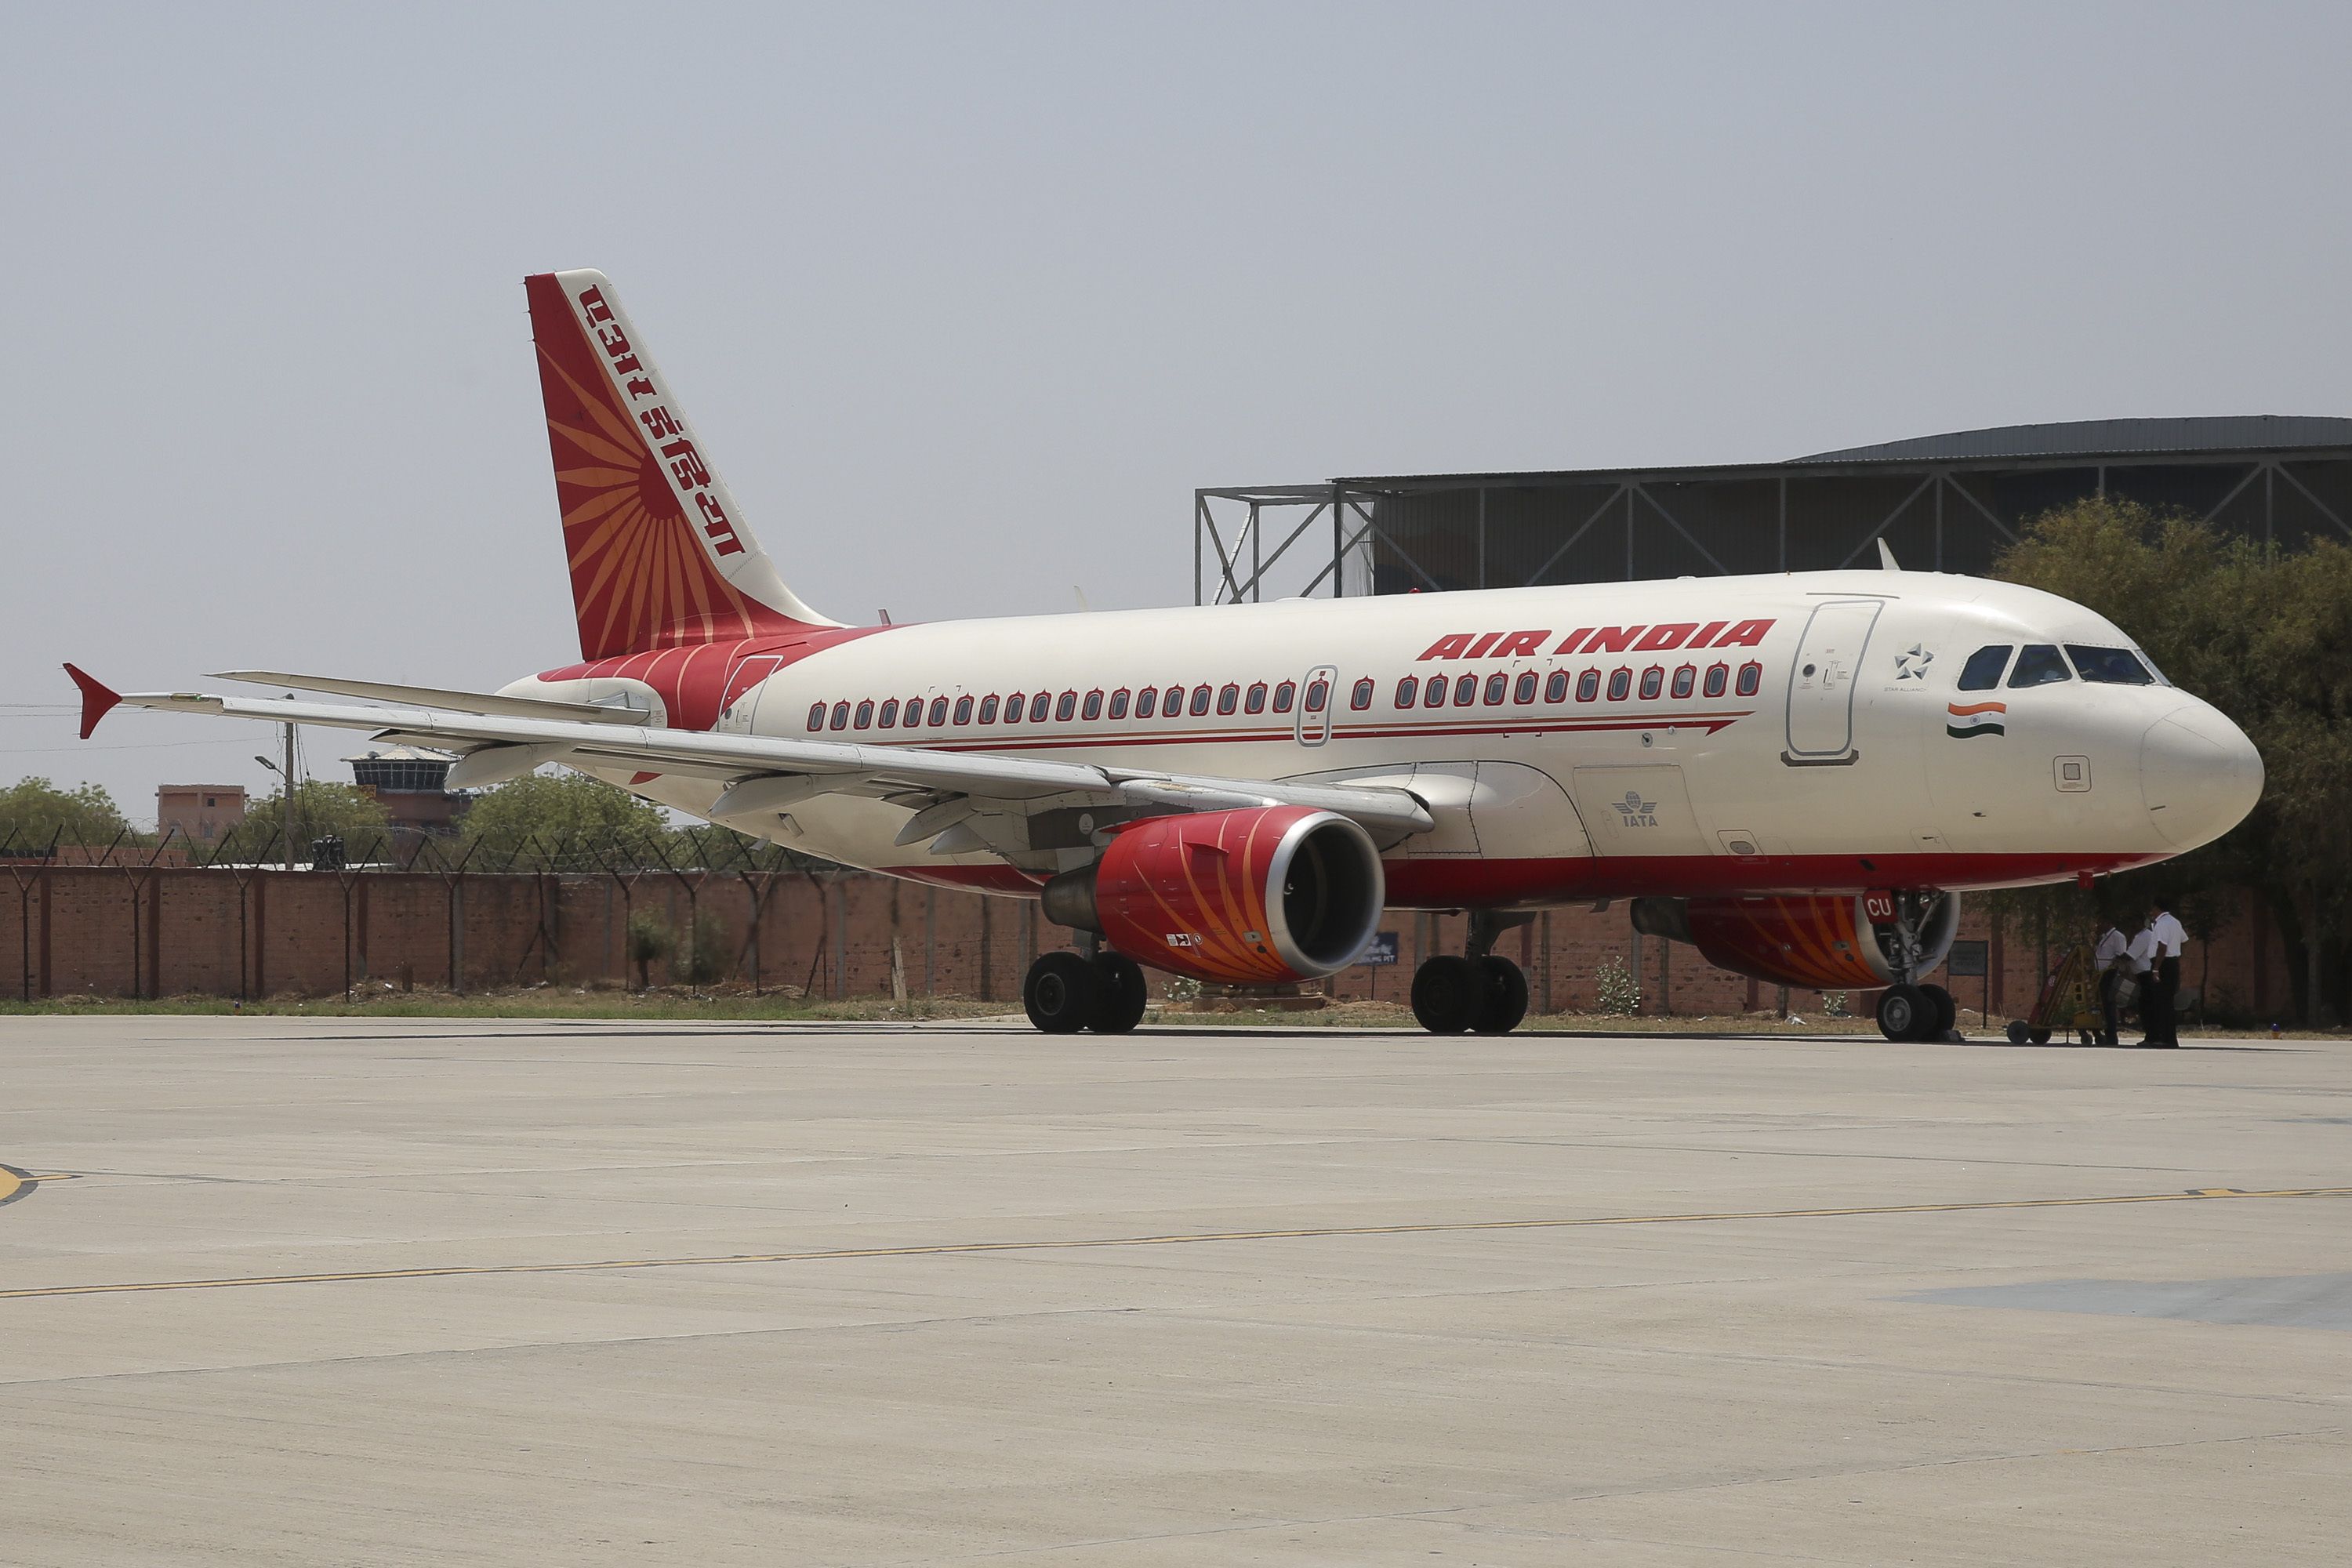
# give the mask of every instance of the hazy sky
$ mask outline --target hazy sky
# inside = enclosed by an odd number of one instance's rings
[[[120,713],[86,746],[74,741],[61,658],[129,689],[186,686],[205,670],[258,665],[488,689],[576,655],[520,277],[587,265],[611,274],[769,550],[804,598],[845,621],[1053,611],[1190,601],[1192,488],[1360,473],[1751,460],[1988,424],[2143,415],[2352,412],[2347,6],[1066,5],[110,7],[4,1],[0,149],[8,371],[0,386],[8,473],[0,774],[97,780],[150,820],[159,780],[261,783],[265,727]],[[357,740],[315,731],[314,760]]]

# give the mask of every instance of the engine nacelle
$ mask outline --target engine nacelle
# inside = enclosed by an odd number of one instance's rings
[[[1773,984],[1824,990],[1874,989],[1896,983],[1895,952],[1898,952],[1897,896],[1887,891],[1851,895],[1691,899],[1638,899],[1633,905],[1635,929],[1692,943],[1711,964]],[[1921,979],[1943,963],[1957,934],[1960,907],[1957,893],[1934,894],[1918,929],[1921,949],[1913,979]]]
[[[1221,984],[1265,984],[1319,977],[1353,963],[1373,937],[1384,902],[1384,876],[1377,849],[1364,828],[1338,813],[1301,807],[1278,806],[1147,818],[1122,825],[1095,865],[1055,877],[1044,889],[1045,913],[1058,923],[1100,932],[1113,948],[1140,963]]]

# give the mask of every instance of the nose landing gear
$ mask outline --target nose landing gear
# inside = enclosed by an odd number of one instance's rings
[[[1425,1029],[1435,1034],[1506,1034],[1523,1022],[1529,998],[1526,976],[1516,963],[1490,952],[1501,931],[1533,920],[1533,915],[1473,911],[1465,955],[1440,955],[1425,961],[1415,973],[1412,991],[1413,1015]]]
[[[1956,1026],[1958,1007],[1948,990],[1939,985],[1918,983],[1916,976],[1941,960],[1928,956],[1926,927],[1937,916],[1949,894],[1930,891],[1897,893],[1893,934],[1879,936],[1883,952],[1895,972],[1896,983],[1880,994],[1875,1017],[1884,1037],[1892,1041],[1927,1041],[1940,1039]]]

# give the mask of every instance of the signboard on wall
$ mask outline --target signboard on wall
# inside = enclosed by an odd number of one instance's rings
[[[1980,977],[1989,974],[1989,942],[1984,940],[1954,941],[1947,958],[1948,973],[1954,977]]]

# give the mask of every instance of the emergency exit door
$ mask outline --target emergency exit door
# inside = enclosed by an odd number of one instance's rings
[[[1853,686],[1871,632],[1884,605],[1877,598],[1823,602],[1812,610],[1790,671],[1786,714],[1784,762],[1796,766],[1842,763],[1853,761]]]

